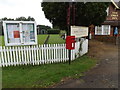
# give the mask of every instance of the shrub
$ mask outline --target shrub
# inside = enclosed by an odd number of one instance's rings
[[[48,29],[48,34],[59,34],[60,32],[60,30],[58,29]]]

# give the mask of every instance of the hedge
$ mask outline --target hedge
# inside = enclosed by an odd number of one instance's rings
[[[48,29],[48,34],[59,34],[60,32],[60,30],[58,29]]]

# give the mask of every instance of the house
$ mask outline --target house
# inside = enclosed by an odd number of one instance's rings
[[[90,26],[90,30],[92,37],[98,39],[102,37],[109,37],[120,36],[120,1],[118,2],[114,2],[116,1],[110,0],[112,1],[108,8],[107,7],[106,13],[107,11],[107,16],[105,21],[103,22],[101,26],[95,26],[94,28],[94,25],[92,25]]]
[[[47,34],[48,33],[48,29],[52,29],[48,26],[42,25],[37,25],[37,34]]]

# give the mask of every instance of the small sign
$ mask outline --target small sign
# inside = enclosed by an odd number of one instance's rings
[[[14,31],[14,38],[20,38],[20,32],[18,31]]]
[[[112,12],[111,15],[112,20],[118,20],[118,12]]]
[[[85,37],[88,36],[88,27],[78,26],[71,26],[71,36],[75,36],[77,38],[81,37]]]

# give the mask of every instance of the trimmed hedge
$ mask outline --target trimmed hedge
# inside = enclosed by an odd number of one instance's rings
[[[60,30],[58,29],[48,29],[48,34],[59,34],[60,32]]]

